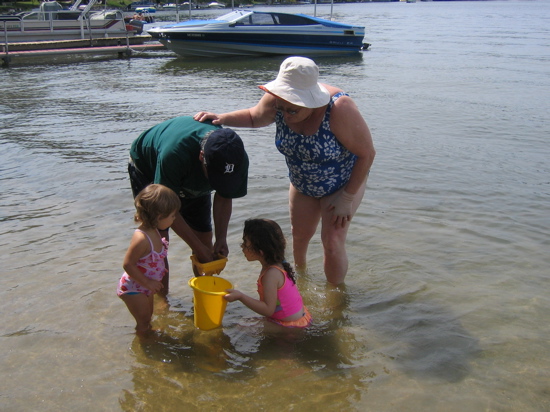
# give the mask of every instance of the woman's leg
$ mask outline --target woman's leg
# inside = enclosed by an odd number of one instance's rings
[[[289,205],[292,230],[293,244],[293,252],[295,264],[297,268],[305,268],[307,261],[307,253],[309,242],[312,237],[315,233],[321,216],[320,201],[315,198],[300,194],[291,183],[289,191]]]
[[[328,210],[333,198],[340,195],[342,189],[337,192],[321,199],[322,217],[322,223],[321,238],[324,250],[324,268],[327,281],[335,285],[343,283],[348,269],[348,260],[345,245],[348,229],[351,222],[347,222],[344,227],[332,224],[332,212]],[[354,197],[352,209],[354,215],[361,202],[365,189],[364,184]]]

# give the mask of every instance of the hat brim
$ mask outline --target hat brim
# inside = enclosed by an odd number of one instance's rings
[[[317,83],[315,87],[308,89],[299,89],[290,87],[285,83],[275,79],[275,80],[259,87],[260,89],[297,106],[309,108],[316,108],[324,106],[328,104],[331,96],[328,90],[321,84]]]
[[[247,193],[248,170],[249,166],[249,160],[247,155],[245,152],[242,166],[232,174],[219,173],[217,172],[208,170],[208,179],[211,186],[219,195],[225,198],[237,198],[244,197]]]

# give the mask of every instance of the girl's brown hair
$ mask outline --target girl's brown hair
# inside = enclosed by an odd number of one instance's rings
[[[136,196],[135,201],[136,212],[134,216],[135,222],[141,222],[145,227],[152,228],[157,228],[159,220],[168,216],[175,211],[179,211],[181,204],[179,197],[176,193],[167,187],[159,184],[151,184],[147,186]]]
[[[244,225],[243,236],[243,240],[246,239],[250,244],[250,248],[254,251],[258,253],[262,252],[264,259],[268,265],[282,264],[284,269],[287,273],[289,278],[296,284],[295,274],[291,265],[286,261],[285,256],[286,240],[281,228],[275,221],[267,219],[247,219]]]

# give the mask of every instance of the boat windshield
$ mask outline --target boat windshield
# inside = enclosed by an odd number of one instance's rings
[[[221,16],[215,19],[217,21],[222,21],[231,23],[240,26],[260,26],[273,25],[296,26],[314,25],[321,23],[321,19],[315,19],[310,16],[299,14],[295,14],[272,12],[258,12],[246,10],[237,10]]]
[[[105,11],[101,11],[93,13],[90,17],[91,20],[103,20],[101,19],[110,20],[123,20],[124,17],[121,11],[117,10],[107,10]]]
[[[244,10],[235,10],[227,14],[218,17],[214,20],[221,21],[227,21],[229,22],[251,13],[250,11]]]

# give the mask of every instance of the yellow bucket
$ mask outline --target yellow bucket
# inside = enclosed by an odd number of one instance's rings
[[[208,276],[202,276],[200,277],[195,277],[189,280],[189,286],[194,290],[194,323],[196,327],[202,330],[210,330],[221,326],[227,303],[223,296],[227,294],[226,289],[233,289],[232,283],[220,277]]]

